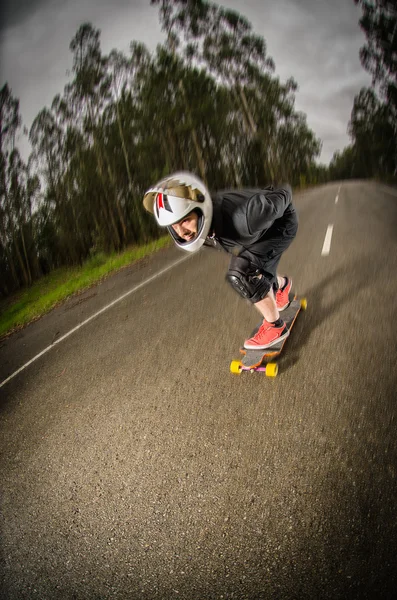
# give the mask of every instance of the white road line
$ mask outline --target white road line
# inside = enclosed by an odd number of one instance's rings
[[[322,250],[321,255],[322,256],[328,256],[330,252],[331,242],[333,230],[333,224],[329,225],[328,225]]]
[[[104,312],[131,294],[148,284],[185,260],[192,257],[192,253],[178,260],[134,287],[95,313],[75,327],[55,341],[26,363],[0,383],[0,388],[2,387],[17,375],[55,346],[64,340]]]
[[[337,204],[339,199],[339,194],[338,194],[335,199],[335,204]]]

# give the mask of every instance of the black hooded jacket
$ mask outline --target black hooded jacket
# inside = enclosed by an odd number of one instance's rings
[[[213,195],[213,217],[209,235],[209,245],[214,242],[229,252],[238,253],[245,250],[256,255],[260,254],[262,244],[264,252],[268,252],[272,240],[295,236],[298,222],[297,214],[292,202],[292,191],[290,185],[286,184],[275,189],[271,188],[231,190],[220,191]]]

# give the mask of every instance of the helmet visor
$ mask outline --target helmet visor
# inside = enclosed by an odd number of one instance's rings
[[[164,190],[156,186],[156,189],[149,190],[144,196],[143,203],[146,210],[154,215],[156,205],[158,206],[162,201],[162,199],[172,196],[176,199],[178,198],[182,200],[194,203],[204,203],[205,197],[199,190],[183,185],[177,185],[177,181],[169,180]]]

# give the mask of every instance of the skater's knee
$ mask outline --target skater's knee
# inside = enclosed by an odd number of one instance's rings
[[[259,269],[248,260],[242,257],[237,257],[233,256],[226,276],[227,280],[236,291],[244,298],[249,300],[253,303],[258,302],[267,296],[272,286],[271,282],[266,277]]]

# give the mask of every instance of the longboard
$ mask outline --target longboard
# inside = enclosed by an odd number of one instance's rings
[[[289,336],[275,345],[265,349],[250,349],[240,348],[240,352],[244,355],[240,361],[235,360],[231,362],[230,371],[235,374],[239,374],[243,371],[248,371],[253,372],[258,371],[265,372],[268,377],[275,377],[278,372],[278,364],[271,361],[278,357],[282,351]],[[298,299],[295,295],[285,310],[280,313],[281,317],[285,322],[290,331],[290,335],[297,316],[301,310],[307,309],[307,300],[303,298]],[[260,323],[252,333],[250,337],[254,336],[259,329]]]

